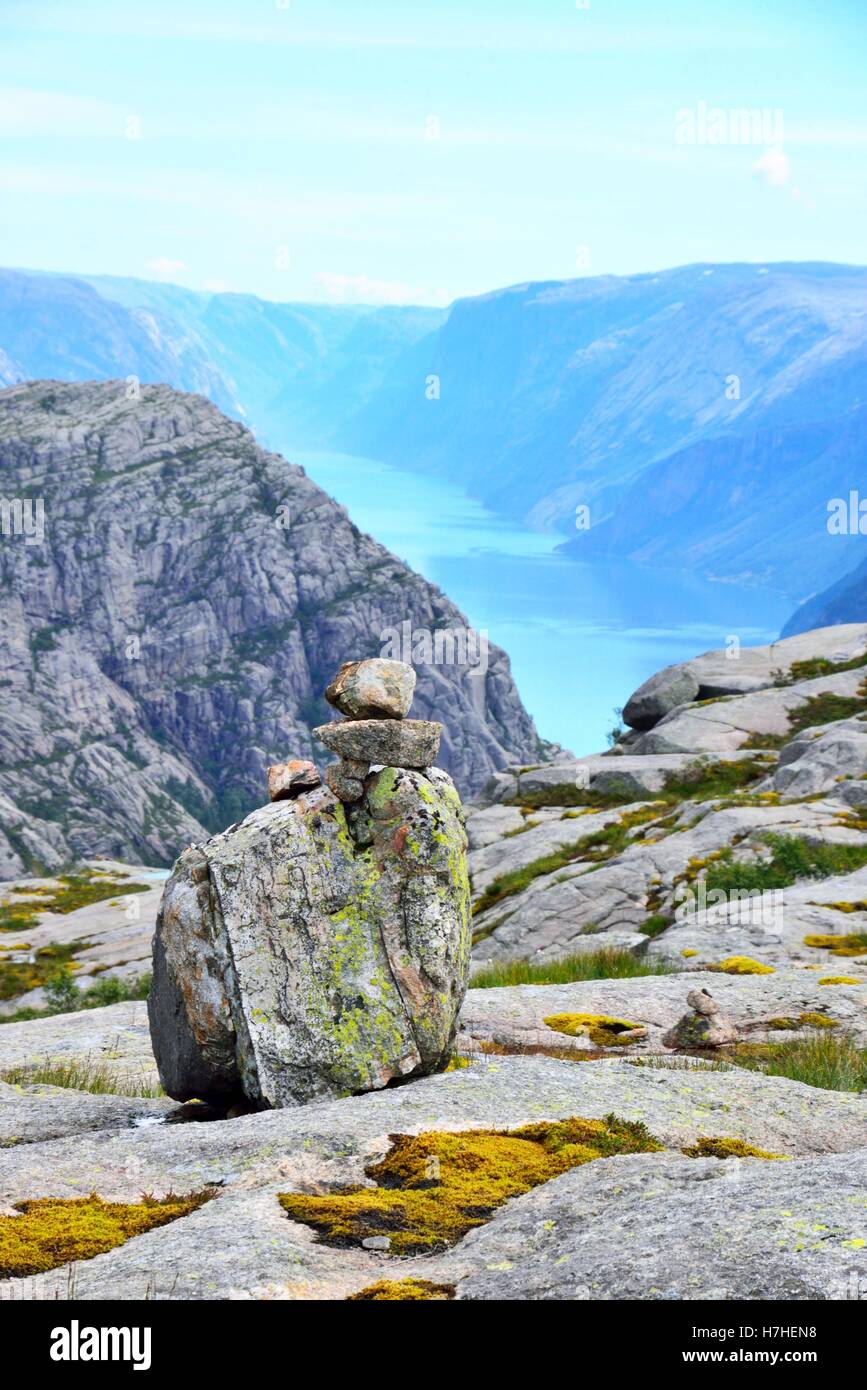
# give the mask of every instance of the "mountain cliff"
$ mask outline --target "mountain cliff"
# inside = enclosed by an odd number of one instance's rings
[[[564,530],[573,537],[568,551],[581,560],[612,556],[766,584],[798,597],[838,577],[853,561],[852,549],[825,530],[828,489],[852,487],[863,472],[865,388],[867,377],[867,269],[818,264],[694,265],[652,274],[521,285],[455,303],[444,326],[407,348],[361,411],[343,422],[342,447],[465,481],[487,504],[532,524]],[[575,534],[576,506],[590,506],[591,529]],[[424,390],[429,377],[437,377],[438,395]]]
[[[25,534],[6,517],[0,546],[0,876],[99,853],[165,864],[189,841],[224,826],[264,801],[266,765],[292,755],[328,762],[309,730],[329,717],[320,693],[342,659],[380,654],[384,632],[408,622],[413,632],[466,627],[466,619],[444,595],[353,525],[344,510],[309,480],[302,469],[258,447],[249,432],[200,397],[148,385],[132,400],[123,381],[71,384],[39,381],[0,391],[0,495],[44,504],[43,535]],[[468,793],[500,765],[539,757],[539,739],[511,681],[507,656],[492,646],[483,680],[458,665],[420,665],[413,714],[441,719],[447,727],[439,761]]]
[[[867,621],[867,559],[827,589],[813,596],[798,608],[784,627],[781,636],[786,637],[806,632],[814,628]]]

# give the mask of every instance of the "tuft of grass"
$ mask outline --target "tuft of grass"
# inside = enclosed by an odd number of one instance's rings
[[[780,1076],[822,1089],[849,1092],[859,1092],[867,1089],[867,1049],[860,1046],[850,1033],[818,1030],[800,1039],[755,1049],[735,1048],[730,1059],[745,1069],[761,1071],[770,1076]]]
[[[470,979],[469,988],[480,989],[527,984],[536,985],[561,984],[602,979],[621,979],[676,974],[676,967],[663,960],[646,961],[621,948],[603,947],[597,950],[572,954],[551,962],[533,962],[526,959],[492,963],[481,970]]]
[[[867,845],[836,844],[809,841],[805,838],[769,833],[761,838],[771,850],[770,859],[758,862],[734,861],[730,847],[724,848],[707,868],[705,879],[707,891],[718,890],[728,893],[736,891],[767,891],[786,887],[802,879],[820,879],[851,872],[867,864]]]
[[[745,749],[779,749],[805,729],[846,719],[865,712],[867,708],[867,682],[862,682],[857,696],[846,696],[827,691],[823,691],[806,699],[803,704],[790,711],[788,732],[780,735],[754,733],[741,747]],[[854,669],[846,664],[839,669]],[[811,663],[797,663],[806,667]]]
[[[17,1086],[52,1086],[99,1095],[107,1094],[131,1098],[157,1098],[166,1095],[161,1087],[144,1079],[120,1076],[106,1063],[89,1057],[66,1061],[46,1059],[43,1063],[34,1065],[21,1065],[0,1071],[0,1081]]]

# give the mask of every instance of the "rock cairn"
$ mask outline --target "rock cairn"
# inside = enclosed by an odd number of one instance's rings
[[[413,668],[388,660],[346,663],[328,688],[327,697],[346,717],[315,732],[339,758],[322,781],[313,763],[294,759],[268,768],[269,805],[179,857],[165,888],[154,941],[154,979],[148,1006],[155,1055],[164,1089],[176,1099],[199,1099],[222,1105],[285,1106],[382,1087],[395,1078],[427,1074],[444,1066],[450,1055],[469,967],[470,919],[465,828],[459,795],[447,774],[434,766],[441,725],[406,719],[415,683]]]
[[[739,1030],[735,1022],[722,1012],[720,1005],[707,990],[691,990],[687,995],[687,1002],[691,1011],[681,1017],[671,1030],[662,1037],[663,1045],[672,1048],[718,1047],[738,1042]]]

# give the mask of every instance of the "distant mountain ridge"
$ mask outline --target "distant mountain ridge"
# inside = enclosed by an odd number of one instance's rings
[[[439,325],[445,312],[436,308],[277,303],[242,294],[199,292],[168,284],[122,277],[82,276],[0,269],[0,386],[33,379],[86,380],[135,376],[145,383],[161,383],[208,396],[222,411],[255,427],[263,438],[273,434],[276,427],[299,447],[315,447],[334,430],[334,402],[351,414],[366,394],[377,387],[394,357],[410,343]]]
[[[343,447],[466,481],[486,503],[524,521],[572,533],[568,550],[578,558],[618,557],[768,585],[799,598],[852,566],[856,549],[826,535],[826,499],[864,476],[867,391],[867,268],[819,264],[687,266],[653,274],[522,285],[457,303],[438,332],[407,347],[380,390],[345,428]],[[590,530],[575,533],[576,507],[590,507]],[[431,376],[437,380],[438,399],[427,399],[423,384]]]
[[[867,268],[820,263],[691,265],[657,273],[519,285],[455,303],[450,310],[268,303],[249,295],[199,293],[143,280],[0,272],[0,382],[44,376],[71,379],[132,374],[203,394],[283,448],[330,449],[372,457],[460,483],[492,508],[533,526],[562,531],[567,552],[582,560],[624,559],[774,588],[796,602],[838,580],[861,559],[856,538],[827,536],[826,500],[858,485],[867,465]],[[576,508],[589,507],[590,529],[575,530]]]

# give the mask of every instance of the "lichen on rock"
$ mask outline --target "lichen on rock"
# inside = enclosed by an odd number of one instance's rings
[[[177,1099],[199,1098],[229,1105],[242,1097],[258,1106],[282,1106],[378,1088],[397,1078],[433,1072],[448,1062],[468,971],[470,939],[466,842],[460,798],[443,771],[385,767],[367,777],[361,802],[347,808],[325,787],[259,808],[241,824],[182,854],[168,883],[157,925],[149,1014],[156,1058],[165,1090]]]

